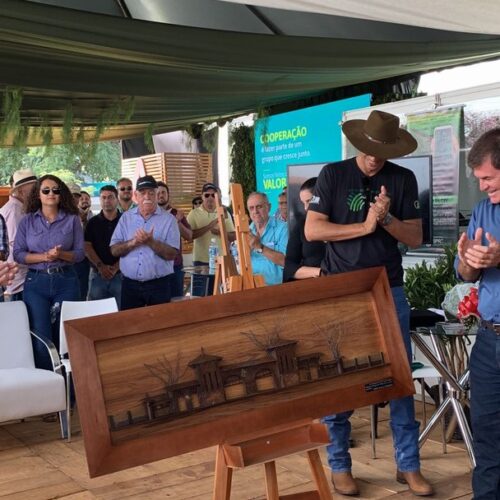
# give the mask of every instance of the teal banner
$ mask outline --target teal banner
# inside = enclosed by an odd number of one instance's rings
[[[267,194],[272,205],[272,212],[278,208],[277,198],[287,184],[287,166],[297,164],[330,162],[342,159],[341,136],[341,124],[342,116],[345,111],[368,107],[370,104],[371,94],[365,94],[360,96],[264,118],[257,120],[255,127],[255,150],[257,190]]]

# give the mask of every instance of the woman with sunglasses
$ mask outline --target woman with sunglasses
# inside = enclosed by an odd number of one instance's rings
[[[62,180],[52,175],[44,175],[37,181],[27,199],[25,209],[26,214],[19,224],[14,243],[14,258],[16,262],[24,264],[29,268],[24,286],[23,299],[27,306],[31,328],[40,336],[50,340],[58,346],[59,318],[60,306],[64,300],[74,301],[79,299],[79,283],[73,264],[84,259],[84,246],[83,233],[76,205],[68,188]],[[35,345],[35,361],[38,368],[51,369],[51,363],[47,351]]]

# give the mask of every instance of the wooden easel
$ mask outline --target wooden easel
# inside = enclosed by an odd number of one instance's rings
[[[263,463],[265,467],[266,500],[331,500],[332,496],[319,454],[318,448],[330,442],[327,430],[325,425],[308,421],[304,421],[270,429],[262,433],[247,436],[236,443],[225,443],[217,446],[216,465],[213,500],[230,500],[232,475],[233,469]],[[306,452],[314,481],[316,485],[316,490],[287,495],[279,495],[278,488],[275,460],[284,456]]]
[[[278,427],[271,427],[260,433],[244,436],[237,441],[220,444],[217,448],[213,500],[230,500],[232,473],[233,469],[264,463],[267,500],[287,499],[292,500],[331,500],[332,496],[319,455],[318,448],[330,442],[326,426],[309,420]],[[214,295],[265,286],[264,278],[260,275],[253,275],[248,235],[250,231],[248,217],[245,211],[241,184],[231,184],[231,194],[241,275],[238,274],[230,249],[226,230],[224,210],[216,194],[217,213],[222,247],[222,255],[218,257],[215,278]],[[288,455],[307,452],[310,466],[317,490],[284,496],[279,496],[275,460]]]
[[[241,275],[238,272],[233,258],[231,254],[225,223],[225,209],[221,204],[218,196],[216,195],[216,207],[222,249],[221,254],[217,259],[213,294],[215,295],[265,286],[264,278],[260,275],[253,275],[248,237],[250,231],[248,219],[245,210],[241,185],[234,183],[230,185],[231,189],[231,198],[234,215],[236,237]]]

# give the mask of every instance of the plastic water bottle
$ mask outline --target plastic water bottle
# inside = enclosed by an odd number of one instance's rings
[[[209,257],[209,273],[211,274],[215,274],[216,269],[216,265],[218,253],[218,247],[217,242],[215,238],[212,238],[209,247],[208,251]]]
[[[239,274],[240,272],[241,274],[239,262],[239,258],[237,244],[235,241],[231,243],[231,255],[232,255],[236,265]]]

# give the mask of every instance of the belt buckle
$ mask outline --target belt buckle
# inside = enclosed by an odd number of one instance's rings
[[[54,274],[60,272],[60,267],[56,266],[52,266],[54,267],[48,267],[47,270],[47,274]]]

